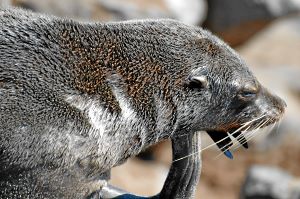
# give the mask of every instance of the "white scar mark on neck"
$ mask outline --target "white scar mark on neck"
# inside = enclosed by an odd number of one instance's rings
[[[85,98],[81,96],[77,95],[70,95],[66,96],[65,101],[67,102],[72,106],[84,112],[88,117],[91,124],[93,128],[100,131],[101,135],[106,129],[107,123],[113,119],[116,118],[116,114],[111,113],[101,106],[97,100],[89,98]],[[120,89],[113,87],[112,91],[113,91],[115,97],[121,109],[121,118],[118,118],[123,122],[128,122],[133,123],[137,121],[137,116],[134,109],[131,106],[128,100],[125,95],[124,95]]]
[[[122,90],[118,88],[113,86],[112,89],[112,91],[115,97],[118,102],[121,109],[121,116],[120,120],[123,125],[124,126],[130,131],[135,131],[130,133],[132,134],[136,134],[138,133],[141,137],[144,143],[147,137],[147,131],[144,125],[143,126],[144,122],[138,117],[137,112],[134,108],[130,103],[129,97],[126,96]],[[139,128],[137,129],[133,129],[133,126],[137,126],[138,124]]]
[[[106,110],[102,107],[98,105],[97,106],[95,102],[93,104],[92,102],[87,111],[90,122],[94,128],[98,130],[100,132],[100,136],[102,137],[106,129],[106,122],[108,118],[107,115],[108,114]]]
[[[122,95],[122,91],[116,88],[114,88],[113,91],[113,93],[115,97],[118,102],[121,109],[121,113],[123,118],[126,119],[135,119],[136,117],[135,111],[134,111],[130,105],[130,104],[126,98],[125,97],[123,93]]]
[[[109,117],[108,112],[104,108],[99,105],[95,99],[85,99],[84,97],[77,95],[68,95],[65,99],[65,101],[69,103],[72,106],[78,109],[86,114],[90,122],[90,123],[95,130],[98,130],[100,137],[102,137],[106,129],[106,122]]]
[[[134,107],[130,102],[130,99],[122,89],[115,86],[111,86],[112,91],[115,98],[118,103],[121,110],[120,113],[110,111],[101,105],[101,98],[100,100],[87,96],[73,95],[69,95],[65,97],[65,101],[69,103],[72,106],[78,109],[83,112],[86,117],[87,117],[92,128],[89,130],[89,134],[98,139],[99,139],[99,143],[103,143],[100,145],[106,145],[100,140],[111,139],[111,135],[116,136],[116,139],[120,139],[123,142],[129,142],[132,138],[138,134],[140,137],[142,142],[141,146],[143,146],[148,136],[147,133],[148,132],[145,126],[145,121],[141,120],[138,115]]]

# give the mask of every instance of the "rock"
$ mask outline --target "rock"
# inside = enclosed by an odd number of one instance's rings
[[[36,0],[12,0],[13,5],[29,9],[40,12],[71,18],[85,20],[106,21],[116,21],[134,19],[139,19],[152,18],[156,19],[161,18],[171,18],[179,20],[189,24],[195,25],[200,24],[203,22],[206,16],[207,6],[205,0],[153,0],[155,1],[147,0],[142,0],[138,1],[132,0],[87,0],[83,1],[77,0],[42,0],[44,1]],[[0,0],[0,6],[4,2],[9,0]]]
[[[300,179],[296,179],[292,181],[290,186],[292,190],[291,193],[291,198],[294,199],[300,199]]]
[[[245,182],[242,189],[240,198],[243,199],[300,199],[300,188],[299,184],[295,183],[297,180],[286,172],[278,168],[273,167],[259,166],[252,166],[249,171]]]
[[[174,18],[188,24],[195,25],[197,25],[202,24],[206,17],[207,13],[207,4],[206,0],[164,0],[167,7],[170,11],[173,17]]]
[[[100,7],[98,1],[94,0],[87,0],[83,1],[79,0],[41,0],[43,1],[37,0],[13,0],[12,5],[32,10],[38,12],[50,14],[58,16],[76,19],[83,20],[98,20],[109,19],[109,13],[105,12],[105,10]]]
[[[206,16],[207,9],[206,0],[161,0],[153,1],[145,0],[141,1],[107,0],[98,0],[102,6],[114,14],[115,19],[120,20],[136,19],[151,18],[171,18],[179,20],[185,23],[194,25],[201,24],[204,20]]]
[[[106,10],[112,14],[112,20],[116,21],[117,20],[141,19],[146,18],[165,18],[171,16],[168,12],[165,8],[165,7],[160,4],[153,2],[155,3],[150,3],[147,1],[140,1],[118,0],[98,0],[100,6],[101,6]]]
[[[205,22],[205,27],[216,33],[220,36],[226,41],[230,44],[234,46],[241,44],[255,34],[255,33],[264,28],[272,21],[277,18],[285,16],[293,13],[300,12],[300,0],[208,0],[208,13],[207,18]]]
[[[0,0],[0,8],[4,8],[10,6],[11,4],[11,0]]]

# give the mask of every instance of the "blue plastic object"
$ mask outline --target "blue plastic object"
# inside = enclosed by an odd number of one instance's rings
[[[228,150],[224,151],[224,153],[226,156],[227,157],[230,159],[233,159],[233,157],[232,153]]]

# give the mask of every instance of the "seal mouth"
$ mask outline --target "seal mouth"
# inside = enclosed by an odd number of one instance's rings
[[[255,137],[257,131],[272,124],[274,124],[280,120],[280,118],[269,118],[265,115],[239,125],[232,125],[234,124],[226,125],[230,128],[223,128],[219,130],[208,130],[207,132],[208,134],[218,147],[224,154],[227,158],[233,159],[233,156],[230,150],[231,149],[235,149],[239,147],[239,146],[243,146],[245,149],[249,149],[248,141]],[[234,139],[236,139],[238,143],[234,145]]]
[[[236,131],[239,129],[233,129],[229,131],[207,131],[208,134],[218,147],[224,154],[226,156],[231,159],[233,159],[233,156],[231,152],[230,153],[230,149],[233,145],[233,138],[235,138],[243,147],[247,149],[248,148],[248,144],[247,140],[243,134],[242,135],[242,131]]]

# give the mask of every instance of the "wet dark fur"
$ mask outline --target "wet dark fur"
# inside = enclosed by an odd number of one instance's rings
[[[135,155],[148,146],[163,139],[178,135],[182,132],[193,132],[201,130],[221,132],[225,132],[265,113],[275,121],[280,118],[284,110],[283,102],[260,85],[241,58],[229,47],[217,38],[201,28],[189,26],[173,20],[152,20],[102,24],[98,23],[83,23],[16,10],[0,10],[0,182],[0,196],[7,198],[25,197],[36,198],[83,198],[102,185],[97,179],[114,166],[121,163],[129,157]],[[246,85],[251,85],[257,88],[258,93],[253,99],[247,100],[238,97]],[[207,87],[191,85],[190,79],[195,76],[205,76],[208,83]],[[100,126],[93,126],[90,116],[102,121]],[[99,107],[103,112],[91,113],[92,106]],[[120,103],[123,99],[128,106],[126,110]],[[135,113],[123,112],[128,109]]]

